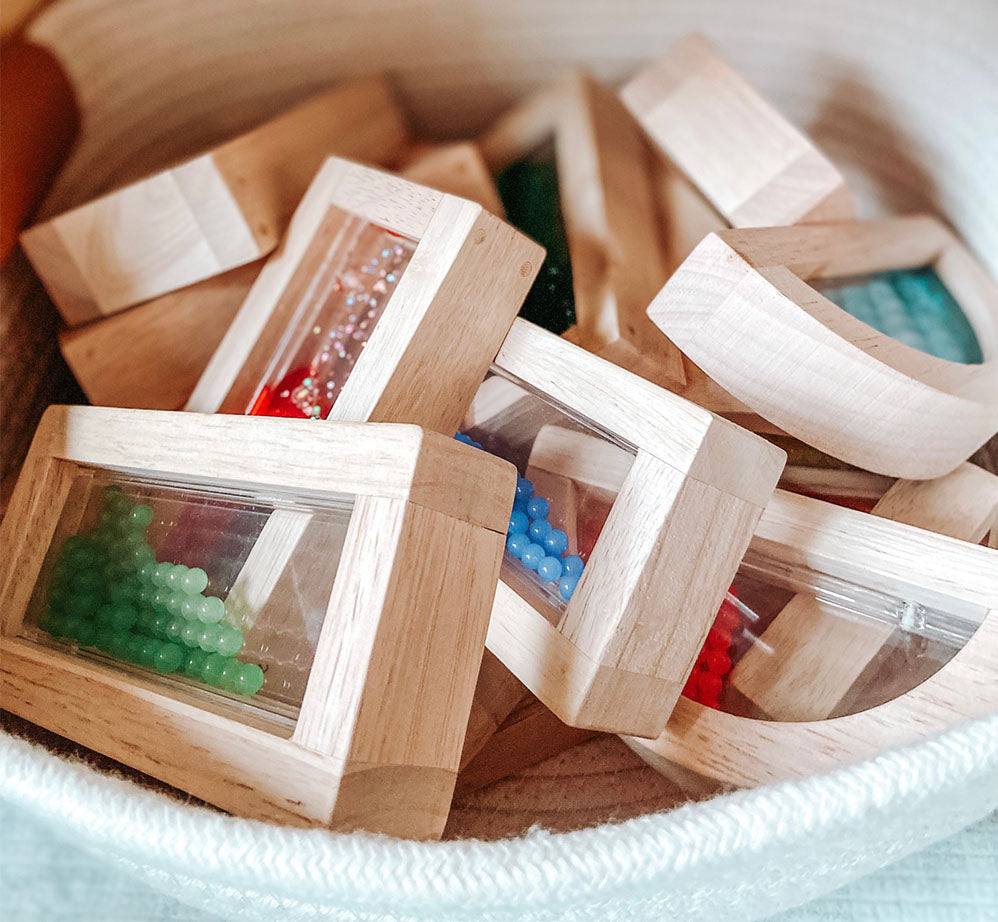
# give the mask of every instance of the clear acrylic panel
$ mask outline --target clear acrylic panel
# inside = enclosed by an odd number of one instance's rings
[[[416,248],[416,241],[339,210],[331,210],[288,286],[275,315],[287,319],[276,348],[246,410],[247,414],[303,418],[327,417],[405,271]]]
[[[683,694],[692,699],[735,715],[781,721],[819,720],[863,711],[907,693],[941,668],[965,645],[984,619],[984,609],[957,602],[941,607],[938,598],[921,598],[915,593],[895,596],[833,576],[777,560],[750,548],[724,601]]]
[[[594,548],[616,498],[634,460],[634,450],[574,412],[497,370],[491,371],[479,389],[459,438],[513,463],[520,474],[516,498],[510,522],[502,573],[504,581],[554,623],[559,623]]]
[[[194,486],[82,467],[72,485],[28,606],[25,635],[123,669],[157,675],[164,684],[222,698],[294,722],[301,704],[352,511],[353,497],[344,494],[297,504],[292,497],[265,495],[247,490]]]

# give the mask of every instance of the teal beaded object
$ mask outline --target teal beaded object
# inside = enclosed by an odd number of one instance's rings
[[[177,674],[243,696],[255,695],[265,683],[262,667],[237,659],[244,642],[241,630],[225,621],[225,603],[219,597],[202,595],[210,582],[204,569],[157,560],[145,533],[155,516],[151,506],[134,503],[118,485],[105,487],[100,523],[91,531],[66,538],[53,567],[40,628],[56,639],[73,641],[81,647],[95,649],[109,657],[163,674]]]
[[[568,538],[564,531],[553,528],[548,519],[551,510],[548,499],[535,496],[533,483],[525,477],[518,477],[513,507],[508,525],[506,551],[526,569],[535,573],[542,583],[553,583],[561,599],[568,602],[572,597],[585,565],[581,557],[567,554]],[[457,432],[454,439],[484,451],[483,445],[464,433]]]
[[[859,279],[828,279],[817,286],[823,295],[845,311],[883,333],[924,352],[949,361],[978,365],[984,359],[973,328],[961,308],[933,268],[925,267],[917,269],[894,270]]]

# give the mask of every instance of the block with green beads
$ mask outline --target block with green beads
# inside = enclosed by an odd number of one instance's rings
[[[163,674],[175,673],[236,694],[253,695],[263,687],[264,677],[261,667],[237,659],[243,645],[242,631],[225,621],[225,603],[218,597],[204,595],[209,581],[206,570],[158,560],[145,535],[155,515],[151,506],[134,503],[118,485],[105,487],[100,522],[91,531],[68,537],[58,552],[49,583],[44,614],[38,626],[56,639],[73,641],[81,647],[91,647],[112,658]],[[190,667],[193,656],[199,668]]]

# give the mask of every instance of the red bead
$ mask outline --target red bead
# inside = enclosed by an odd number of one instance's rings
[[[721,677],[712,673],[704,673],[698,679],[698,690],[703,699],[707,701],[718,699],[722,690],[723,684]]]
[[[264,387],[250,411],[249,415],[298,418],[308,418],[299,405],[295,403],[291,396],[294,392],[311,373],[307,366],[290,371],[274,388]]]
[[[721,650],[725,651],[732,645],[732,638],[731,631],[714,627],[708,633],[706,641],[706,647],[708,651],[717,650]]]
[[[740,612],[729,602],[726,600],[722,603],[714,623],[715,628],[728,631],[729,633],[737,628],[741,625],[742,617]]]
[[[710,673],[719,676],[725,676],[731,669],[731,660],[728,654],[723,651],[715,650],[709,652],[707,656],[707,664]]]

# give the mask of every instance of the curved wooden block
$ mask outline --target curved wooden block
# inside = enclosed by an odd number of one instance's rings
[[[864,469],[897,477],[924,479],[948,474],[998,430],[998,288],[940,221],[925,215],[874,222],[721,231],[705,238],[664,287],[648,309],[649,317],[699,366],[722,387],[782,429],[814,447]],[[985,361],[977,365],[954,363],[923,353],[876,331],[827,300],[807,282],[932,265],[961,306],[975,330]]]

